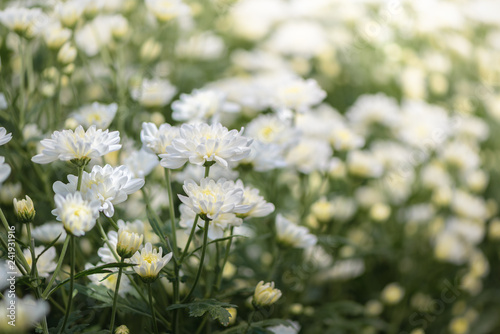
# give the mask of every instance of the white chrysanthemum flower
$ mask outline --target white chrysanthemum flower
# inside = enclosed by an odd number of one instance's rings
[[[72,32],[70,29],[64,28],[61,25],[60,21],[56,21],[43,27],[42,33],[45,43],[47,44],[48,48],[57,50],[58,49],[71,38]]]
[[[80,18],[83,12],[85,5],[85,1],[75,0],[71,0],[64,2],[59,2],[55,5],[54,9],[54,13],[57,19],[65,26],[69,27],[73,27]]]
[[[130,232],[123,228],[119,228],[118,233],[118,238],[116,248],[117,254],[122,258],[129,258],[137,252],[142,244],[144,236],[133,232]]]
[[[253,138],[265,144],[273,144],[278,145],[283,148],[287,147],[294,142],[298,135],[297,131],[292,127],[291,123],[280,119],[275,115],[265,114],[267,115],[261,115],[252,120],[247,126],[245,130],[245,135],[251,138]]]
[[[273,304],[282,296],[282,292],[278,289],[275,288],[274,282],[264,283],[264,281],[260,281],[257,285],[254,292],[252,303],[260,307],[265,306],[269,306]]]
[[[463,172],[474,170],[480,167],[481,161],[479,153],[480,153],[480,149],[476,145],[470,144],[464,141],[454,140],[455,141],[448,142],[439,148],[439,154],[442,159],[449,165]]]
[[[118,14],[116,15],[99,15],[92,20],[76,30],[75,35],[75,42],[79,49],[83,51],[87,56],[91,57],[97,55],[102,48],[107,47],[113,40],[114,35],[126,33],[126,29],[128,28],[128,24],[125,18]]]
[[[223,92],[207,89],[196,89],[190,94],[181,94],[180,99],[172,103],[172,118],[177,121],[201,122],[205,122],[210,119],[218,121],[221,112],[238,112],[240,109],[237,104],[226,101],[226,96]]]
[[[158,251],[153,249],[151,243],[147,243],[143,249],[136,252],[130,261],[138,265],[133,267],[135,272],[139,275],[144,282],[150,283],[156,280],[161,269],[169,262],[172,257],[172,253],[169,253],[162,257],[162,249],[160,246]]]
[[[364,146],[366,140],[361,136],[360,136],[350,129],[344,125],[340,125],[333,128],[330,135],[330,140],[335,150],[339,150],[343,151],[355,149],[358,149]]]
[[[7,131],[4,127],[0,127],[0,146],[5,144],[9,142],[12,138],[12,133],[7,133]]]
[[[38,257],[36,264],[37,271],[39,276],[44,277],[48,277],[50,273],[51,273],[57,268],[57,263],[54,261],[56,257],[56,251],[54,247],[51,247],[40,256],[39,255],[45,250],[45,246],[39,246],[35,248],[35,257]],[[29,249],[25,249],[23,252],[25,258],[28,264],[31,268],[33,260],[32,259],[31,253]]]
[[[146,0],[146,7],[158,20],[163,22],[171,20],[181,16],[184,16],[190,13],[190,8],[181,0]]]
[[[40,320],[49,313],[50,308],[49,303],[43,300],[35,300],[32,296],[28,295],[22,298],[18,297],[13,294],[5,293],[4,296],[0,302],[0,317],[3,321],[0,321],[0,333],[26,333],[30,330],[33,329]],[[8,320],[10,315],[12,305],[15,305],[15,327],[9,324]]]
[[[42,152],[32,158],[33,163],[46,164],[58,160],[66,161],[79,160],[87,160],[97,158],[106,154],[120,149],[121,145],[119,144],[120,138],[118,131],[110,132],[107,130],[96,129],[93,125],[85,132],[82,126],[78,126],[74,132],[71,130],[56,131],[51,135],[51,139],[43,139],[40,143],[43,147]]]
[[[78,124],[86,128],[95,125],[97,128],[104,129],[108,128],[115,116],[118,109],[118,105],[116,103],[112,103],[108,105],[99,103],[94,101],[92,104],[85,105],[80,108],[76,111],[70,115]]]
[[[286,160],[287,164],[293,166],[302,173],[308,174],[314,171],[326,171],[329,167],[330,160],[332,157],[333,151],[328,143],[324,140],[309,138],[302,138],[299,143],[289,150],[286,156]]]
[[[40,8],[9,7],[0,12],[0,22],[10,30],[15,32],[20,35],[30,38],[34,37],[48,19],[47,17]]]
[[[161,124],[159,128],[153,123],[149,122],[143,122],[140,137],[144,147],[153,153],[157,154],[161,154],[166,153],[166,147],[171,145],[173,140],[179,136],[179,128],[178,128],[167,123]]]
[[[32,236],[37,240],[43,243],[49,243],[56,239],[60,235],[61,235],[56,243],[59,244],[63,243],[66,237],[66,232],[62,224],[57,222],[53,222],[51,223],[46,223],[40,226],[34,227],[32,231]]]
[[[291,110],[300,113],[304,113],[310,110],[311,107],[320,103],[326,96],[326,92],[322,90],[314,79],[304,80],[300,78],[298,79],[293,79],[285,81],[284,83],[276,87],[275,95],[272,104],[276,110]]]
[[[350,151],[347,156],[347,164],[349,172],[353,175],[361,177],[377,177],[381,176],[384,170],[383,165],[376,158],[371,152],[363,151],[359,151]]]
[[[200,186],[192,180],[185,181],[183,188],[188,196],[178,195],[179,199],[203,219],[217,219],[220,214],[228,213],[243,214],[252,209],[251,205],[242,204],[244,194],[243,189],[236,188],[234,182],[223,179],[219,179],[216,183],[213,179],[205,178],[200,180]]]
[[[204,32],[193,35],[188,38],[179,39],[175,48],[175,52],[178,57],[185,58],[207,60],[211,60],[219,58],[225,50],[224,40],[210,31],[204,31]]]
[[[74,193],[70,193],[65,196],[58,194],[56,194],[54,198],[56,206],[56,209],[52,210],[52,214],[55,215],[57,220],[62,222],[64,227],[67,232],[75,236],[81,236],[92,229],[95,226],[96,220],[99,216],[99,210],[100,202],[96,200],[90,201],[83,199],[80,192],[76,192]]]
[[[100,210],[108,217],[112,217],[114,213],[114,204],[118,204],[126,201],[128,196],[141,188],[145,182],[143,178],[135,178],[133,174],[129,171],[127,167],[123,165],[115,168],[109,165],[102,167],[96,164],[90,173],[83,172],[80,191],[86,200],[99,200],[101,204]],[[54,183],[53,188],[55,193],[64,195],[76,191],[78,181],[78,177],[74,175],[68,175],[69,184],[65,184],[59,181]]]
[[[0,157],[0,186],[9,176],[11,172],[11,167],[6,163],[5,162],[5,157],[1,156]]]
[[[241,203],[243,205],[247,205],[251,207],[250,211],[237,215],[242,218],[257,217],[264,217],[275,211],[275,207],[272,203],[268,203],[263,196],[259,195],[259,190],[255,188],[248,186],[245,187],[241,180],[236,180],[235,187],[243,190],[243,199]]]
[[[230,226],[241,226],[242,222],[242,219],[237,217],[234,213],[221,213],[214,219],[209,222],[207,236],[210,240],[221,239],[224,235],[224,231]],[[191,208],[184,204],[181,204],[179,208],[181,215],[179,225],[186,229],[186,233],[189,233],[194,223],[196,216],[196,214]]]
[[[276,144],[270,143],[269,144],[263,143],[258,140],[252,142],[250,148],[251,150],[249,156],[242,160],[241,161],[242,164],[248,164],[252,166],[255,171],[262,172],[285,167],[287,164],[285,160],[283,147]]]
[[[128,153],[127,157],[123,159],[123,164],[133,173],[135,177],[142,178],[151,173],[158,164],[159,166],[159,161],[157,155],[153,154],[143,149],[139,150],[135,150],[129,153]]]
[[[278,241],[284,244],[294,248],[303,248],[305,249],[316,245],[317,241],[317,237],[309,232],[309,231],[306,227],[297,225],[292,222],[284,217],[279,213],[276,218],[276,229],[277,237]]]
[[[114,292],[115,291],[118,275],[118,268],[109,268],[106,270],[112,271],[114,274],[107,273],[95,274],[87,276],[94,284],[104,286],[108,289]],[[125,297],[125,294],[131,291],[130,279],[124,279],[122,278],[120,282],[119,292],[118,292],[121,297]],[[103,263],[99,263],[95,266],[89,263],[85,264],[85,269],[88,270],[93,268],[97,266],[103,265]]]
[[[488,218],[488,209],[485,200],[482,198],[471,194],[462,190],[456,190],[453,194],[451,205],[452,210],[459,216],[475,220],[482,221]]]
[[[346,117],[353,126],[357,129],[359,129],[364,133],[368,132],[368,127],[374,124],[380,124],[392,128],[398,125],[400,119],[399,108],[396,100],[381,93],[373,95],[361,95],[346,113]]]
[[[108,242],[104,243],[103,247],[99,248],[97,252],[103,263],[113,263],[118,261],[114,256],[114,254],[108,246],[109,243],[113,250],[117,250],[118,238],[118,233],[115,231],[109,231],[107,234]],[[146,230],[144,223],[140,220],[136,220],[132,222],[126,222],[120,219],[117,222],[117,224],[119,229],[127,232],[145,236],[147,239],[147,235],[150,232]],[[123,269],[126,270],[127,268]]]
[[[168,104],[174,96],[178,90],[167,80],[157,79],[144,79],[139,87],[133,87],[130,92],[133,99],[138,102],[144,107],[153,108],[162,107]]]
[[[161,154],[161,165],[166,168],[175,169],[180,167],[188,161],[193,164],[199,165],[203,165],[208,162],[216,163],[227,168],[230,162],[238,161],[246,157],[250,152],[250,145],[253,141],[241,135],[243,134],[243,128],[239,133],[236,129],[230,131],[219,123],[211,125],[203,123],[201,124],[183,124],[180,129],[179,137],[172,140],[171,146],[166,147],[166,154]]]

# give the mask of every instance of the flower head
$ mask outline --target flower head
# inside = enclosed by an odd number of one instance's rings
[[[117,243],[116,248],[118,255],[122,258],[129,258],[133,256],[139,249],[142,243],[144,236],[133,232],[129,232],[123,228],[118,229],[118,239]]]
[[[153,123],[144,122],[142,125],[142,128],[140,136],[144,147],[149,151],[153,153],[158,154],[166,153],[166,147],[171,145],[173,139],[179,136],[179,129],[167,123],[161,124],[159,128]]]
[[[144,79],[139,87],[135,87],[131,89],[131,95],[134,100],[140,103],[143,107],[153,108],[162,107],[168,104],[174,96],[178,90],[167,80],[155,79]]]
[[[36,301],[30,294],[22,298],[10,293],[6,293],[0,302],[0,317],[3,321],[0,321],[0,333],[26,333],[33,329],[42,318],[49,313],[50,308],[49,303],[41,299]],[[9,308],[15,305],[15,327],[12,326],[7,320],[11,314]]]
[[[258,307],[269,306],[275,303],[282,295],[281,290],[274,288],[274,282],[264,283],[264,281],[260,281],[256,286],[254,294],[252,303]]]
[[[200,181],[200,186],[192,180],[185,181],[183,188],[188,196],[178,195],[181,201],[204,220],[215,220],[222,214],[229,213],[242,214],[248,212],[253,206],[242,204],[243,198],[243,190],[235,187],[234,182],[223,179],[219,179],[216,183],[213,179],[205,178]]]
[[[242,223],[242,219],[238,217],[233,213],[221,213],[216,218],[209,221],[208,230],[208,239],[213,240],[219,239],[223,237],[225,229],[229,226],[240,226]],[[196,213],[190,208],[186,204],[181,204],[179,208],[181,215],[179,224],[182,227],[187,229],[186,232],[190,231],[195,221]]]
[[[275,109],[280,110],[292,110],[296,112],[303,113],[309,111],[311,107],[320,103],[326,96],[326,94],[314,79],[303,80],[299,78],[297,79],[287,80],[276,88],[276,94],[272,103]]]
[[[255,188],[248,186],[245,187],[241,180],[236,180],[235,187],[243,190],[243,199],[241,204],[250,206],[251,208],[248,212],[244,213],[238,214],[238,217],[244,218],[251,217],[264,217],[270,214],[275,210],[275,206],[271,203],[266,202],[263,196],[259,195],[259,190]]]
[[[59,194],[56,194],[54,199],[56,204],[56,209],[52,210],[52,214],[55,215],[57,220],[62,222],[64,227],[67,232],[75,236],[82,236],[93,228],[99,215],[99,210],[100,202],[96,200],[92,201],[86,200],[82,198],[82,195],[79,191],[74,193],[69,193],[64,196]]]
[[[184,15],[189,14],[190,10],[188,6],[181,0],[146,0],[146,6],[149,11],[160,21],[165,22]]]
[[[0,146],[5,144],[9,142],[12,138],[12,133],[7,133],[7,131],[4,127],[0,127]]]
[[[48,277],[50,273],[54,271],[57,265],[54,260],[56,257],[56,251],[54,247],[50,247],[46,252],[44,246],[40,246],[35,248],[35,255],[37,258],[36,264],[36,268],[38,273],[41,277]],[[28,264],[31,268],[33,260],[31,253],[29,249],[24,249],[23,254]],[[39,255],[43,252],[43,253],[40,257]]]
[[[104,129],[108,128],[115,116],[118,109],[118,105],[116,103],[112,103],[108,105],[99,103],[94,101],[92,104],[82,106],[80,109],[70,115],[80,125],[87,127],[94,125],[99,128]]]
[[[133,267],[135,271],[141,278],[145,283],[150,283],[156,280],[160,271],[170,260],[172,256],[172,252],[162,257],[162,249],[160,246],[158,251],[153,249],[151,243],[147,243],[141,251],[137,251],[131,259],[131,263],[138,264]]]
[[[278,241],[284,244],[294,248],[308,248],[315,245],[317,242],[317,237],[309,232],[309,231],[306,227],[297,225],[285,218],[279,213],[276,218],[276,229]]]
[[[85,164],[91,159],[97,158],[113,151],[119,150],[121,146],[119,143],[120,139],[118,131],[110,132],[107,130],[96,129],[96,126],[92,126],[85,132],[82,126],[78,126],[74,132],[71,130],[56,131],[52,134],[51,139],[45,139],[40,142],[44,148],[41,153],[32,158],[33,163],[46,164],[57,160],[68,161]]]
[[[0,22],[10,30],[18,34],[27,38],[33,38],[38,31],[38,29],[47,21],[47,17],[40,8],[9,7],[2,11],[0,11]]]
[[[24,223],[29,223],[33,221],[35,216],[36,212],[34,208],[33,202],[30,197],[26,195],[26,199],[18,200],[14,197],[13,203],[15,214],[19,222]]]
[[[211,125],[203,123],[199,124],[183,124],[180,129],[179,137],[172,140],[172,144],[166,148],[166,154],[161,154],[161,165],[166,168],[175,169],[180,167],[188,161],[193,164],[200,165],[207,163],[216,163],[226,168],[229,166],[229,162],[239,161],[249,155],[250,151],[249,147],[252,142],[252,140],[242,136],[243,128],[239,133],[236,129],[230,131],[219,123]]]

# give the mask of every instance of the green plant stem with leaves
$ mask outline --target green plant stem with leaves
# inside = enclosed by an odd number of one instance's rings
[[[113,333],[116,313],[116,306],[119,293],[120,284],[122,273],[123,268],[121,267],[120,266],[118,273],[117,281],[116,284],[114,294],[113,302],[111,319],[109,329],[110,327],[110,333]],[[122,257],[120,261],[120,263],[124,263],[124,258]]]
[[[69,243],[70,251],[70,265],[71,269],[70,274],[70,285],[68,299],[66,307],[66,310],[63,323],[59,333],[63,333],[65,329],[71,310],[73,294],[74,285],[75,265],[75,238],[72,234],[68,234],[68,238],[70,238],[70,245]]]
[[[152,316],[153,325],[154,331],[155,334],[158,334],[158,330],[156,316],[153,301],[152,292],[151,283],[149,283],[147,284],[148,288],[149,302],[151,310]]]
[[[188,294],[183,300],[182,302],[188,301],[194,292],[202,272],[205,257],[206,253],[208,237],[208,231],[210,220],[206,218],[205,222],[203,240],[202,251],[199,265],[195,279],[195,280],[191,289]]]

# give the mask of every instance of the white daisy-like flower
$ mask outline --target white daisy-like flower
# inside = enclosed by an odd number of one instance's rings
[[[217,218],[209,221],[207,237],[211,240],[219,239],[224,236],[224,231],[230,226],[241,226],[242,222],[242,219],[237,217],[234,213],[222,213],[217,216]],[[189,234],[191,230],[195,220],[196,214],[191,208],[184,204],[181,204],[179,208],[181,215],[179,225],[186,229],[186,233]]]
[[[182,0],[146,0],[145,2],[148,10],[160,21],[165,22],[177,18],[177,17],[186,15],[190,13],[189,6],[185,4]]]
[[[20,35],[30,38],[34,37],[37,33],[41,26],[42,26],[46,23],[48,19],[47,17],[40,8],[9,7],[0,12],[0,22],[10,30],[15,32]]]
[[[0,127],[0,146],[5,144],[9,142],[12,138],[12,133],[7,133],[7,131],[4,127]]]
[[[320,103],[326,96],[326,92],[321,89],[317,82],[313,79],[304,80],[300,78],[286,81],[277,87],[275,93],[273,100],[272,105],[276,110],[291,110],[300,113],[304,113],[310,110],[311,107]]]
[[[287,164],[293,166],[302,173],[308,174],[314,171],[324,171],[328,169],[333,152],[328,142],[324,140],[305,137],[300,140],[298,144],[294,146],[287,152],[286,159]]]
[[[38,257],[36,264],[36,268],[39,276],[44,277],[48,277],[50,273],[51,273],[57,268],[57,263],[54,261],[56,257],[56,251],[54,247],[51,247],[40,256],[39,255],[45,250],[45,246],[39,246],[35,248],[35,257]],[[29,249],[25,249],[23,252],[25,258],[28,264],[31,268],[33,260],[32,259],[31,253]]]
[[[0,186],[9,176],[11,172],[11,167],[6,163],[5,162],[5,157],[1,156],[0,157]]]
[[[54,10],[54,14],[57,19],[65,26],[69,27],[73,27],[80,18],[82,14],[85,7],[85,2],[77,0],[71,0],[64,2],[59,2],[55,5]]]
[[[97,128],[104,129],[108,128],[115,116],[118,109],[118,105],[116,103],[112,103],[108,105],[99,103],[94,101],[92,104],[85,105],[80,108],[69,116],[79,124],[86,128],[95,125]]]
[[[45,42],[49,48],[57,50],[65,43],[71,38],[72,32],[71,30],[63,27],[59,21],[55,21],[43,27],[42,34]]]
[[[153,153],[157,154],[161,154],[166,153],[166,147],[171,145],[173,139],[179,137],[179,128],[178,128],[167,123],[161,124],[159,128],[153,123],[149,122],[143,122],[140,137],[143,144],[144,148]]]
[[[208,121],[210,119],[217,121],[221,112],[237,112],[241,109],[237,104],[226,101],[226,94],[220,91],[208,89],[196,89],[190,94],[181,94],[180,99],[172,103],[172,118],[177,121],[202,122]]]
[[[6,293],[0,302],[0,318],[3,319],[0,323],[0,333],[26,333],[31,329],[33,329],[40,320],[49,313],[50,308],[49,303],[42,299],[36,300],[30,295],[20,298],[14,294]],[[12,326],[7,320],[11,314],[9,308],[11,305],[15,305],[15,327]]]
[[[200,186],[192,180],[188,180],[184,182],[183,188],[188,196],[178,195],[181,201],[202,218],[212,220],[217,219],[220,214],[228,213],[243,214],[252,209],[252,205],[242,204],[244,191],[240,188],[236,188],[234,182],[223,179],[219,179],[216,183],[213,179],[205,178],[200,180]]]
[[[172,253],[169,253],[162,257],[162,249],[160,246],[158,251],[152,248],[152,244],[148,242],[142,250],[137,251],[131,259],[131,263],[138,264],[133,267],[135,272],[139,275],[144,282],[150,283],[156,280],[161,269],[169,262],[172,257]]]
[[[95,226],[96,220],[99,216],[99,210],[100,202],[96,200],[92,201],[84,200],[80,192],[76,192],[74,193],[70,193],[65,196],[58,194],[56,194],[54,199],[56,204],[56,209],[52,210],[52,214],[55,215],[57,220],[62,222],[64,227],[67,232],[75,236],[81,236],[92,229]]]
[[[82,126],[78,126],[74,132],[71,130],[56,131],[51,135],[51,139],[43,139],[40,143],[43,147],[42,152],[32,158],[33,163],[46,164],[57,160],[68,161],[76,160],[77,161],[94,159],[109,153],[120,149],[121,145],[119,144],[120,138],[118,131],[109,132],[109,130],[96,129],[96,126],[92,126],[85,132]]]
[[[159,163],[158,156],[149,152],[144,149],[139,150],[135,150],[129,153],[127,157],[123,159],[123,164],[133,173],[135,177],[142,178],[151,173],[154,169]]]
[[[291,122],[284,121],[280,119],[275,115],[265,114],[267,115],[260,115],[251,121],[246,128],[245,135],[251,138],[253,138],[265,144],[273,144],[278,145],[283,148],[290,146],[294,142],[298,135],[297,131],[292,127]]]
[[[254,170],[259,172],[263,172],[279,168],[283,168],[288,164],[285,160],[283,147],[276,144],[270,143],[266,144],[259,141],[260,140],[254,140],[250,146],[251,150],[250,155],[241,161],[242,164],[248,164],[252,166]]]
[[[32,231],[32,236],[37,240],[44,243],[49,243],[56,239],[60,235],[61,235],[56,243],[59,244],[63,243],[66,237],[66,232],[61,224],[57,222],[50,222],[42,225],[34,227]]]
[[[284,217],[279,213],[276,218],[276,230],[278,241],[284,244],[294,248],[303,248],[305,249],[316,245],[317,241],[317,237],[309,232],[309,231],[306,227],[297,225],[292,222]]]
[[[106,273],[89,275],[88,278],[95,284],[104,286],[110,290],[115,291],[118,275],[118,268],[109,268],[106,270],[112,271],[114,274]],[[125,294],[132,290],[131,289],[130,280],[126,279],[121,279],[120,284],[119,290],[119,294],[121,297],[125,297]],[[91,269],[97,266],[103,265],[103,263],[97,263],[96,266],[89,263],[85,264],[85,270]]]
[[[207,162],[216,163],[227,168],[230,162],[238,161],[246,157],[250,152],[250,145],[253,141],[247,138],[242,135],[243,129],[239,132],[235,129],[230,131],[219,123],[209,125],[205,123],[199,124],[183,124],[180,129],[179,137],[172,140],[171,146],[166,147],[166,154],[160,154],[161,161],[160,163],[163,167],[173,169],[180,168],[188,161],[193,164],[198,165],[203,165]]]
[[[259,217],[264,217],[275,211],[275,206],[271,203],[265,201],[264,197],[259,194],[259,190],[255,188],[249,186],[245,186],[241,180],[236,180],[235,187],[243,190],[243,199],[241,204],[250,206],[251,208],[248,212],[237,215],[242,218]]]
[[[145,182],[143,178],[135,178],[133,174],[129,171],[127,167],[123,165],[115,168],[109,165],[102,167],[96,164],[90,173],[83,172],[80,191],[85,199],[90,200],[99,200],[101,204],[100,209],[107,217],[112,217],[114,213],[114,205],[121,203],[127,200],[128,196],[141,188]],[[54,193],[64,195],[75,192],[77,188],[78,177],[74,175],[68,175],[69,184],[65,184],[59,181],[54,183],[53,187]]]
[[[157,79],[144,79],[139,87],[133,87],[131,90],[131,95],[134,100],[138,102],[143,106],[149,108],[162,107],[168,104],[174,96],[178,90],[167,80]]]

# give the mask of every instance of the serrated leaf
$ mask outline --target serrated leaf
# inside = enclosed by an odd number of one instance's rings
[[[170,310],[182,308],[189,308],[189,315],[192,317],[200,317],[208,312],[210,316],[213,320],[218,320],[222,325],[227,326],[229,323],[230,314],[227,310],[227,308],[235,308],[238,306],[213,299],[209,299],[205,300],[199,300],[186,304],[175,304],[168,307],[167,310]]]

